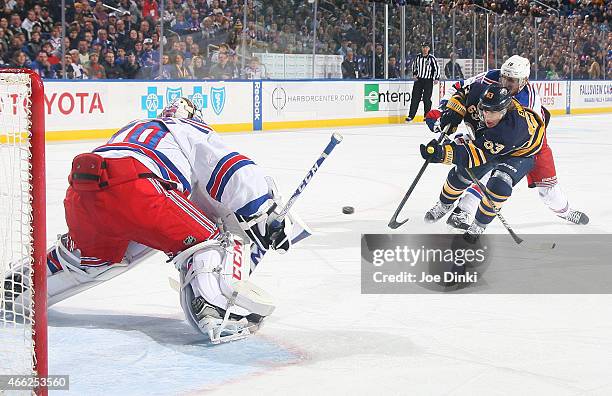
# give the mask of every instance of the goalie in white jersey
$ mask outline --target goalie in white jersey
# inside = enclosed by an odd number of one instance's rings
[[[199,116],[199,111],[189,99],[181,98],[164,108],[158,118],[133,121],[121,129],[106,144],[74,158],[69,179],[70,184],[64,203],[69,230],[48,253],[48,295],[50,305],[107,280],[135,266],[154,249],[163,251],[171,257],[180,274],[181,305],[189,322],[216,342],[245,337],[259,327],[263,319],[272,313],[274,306],[269,296],[249,281],[249,275],[268,249],[286,252],[293,242],[310,235],[307,230],[291,213],[273,230],[270,224],[281,210],[272,180],[249,158],[227,147],[221,139]]]

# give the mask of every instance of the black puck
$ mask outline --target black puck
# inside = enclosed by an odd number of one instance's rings
[[[345,206],[342,208],[342,212],[345,214],[353,214],[354,212],[354,207],[350,206]]]

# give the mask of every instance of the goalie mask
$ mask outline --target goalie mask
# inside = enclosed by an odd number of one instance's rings
[[[201,110],[189,99],[185,97],[182,97],[175,100],[164,108],[161,112],[158,117],[162,118],[166,117],[173,118],[184,118],[193,119],[197,121],[203,121]]]

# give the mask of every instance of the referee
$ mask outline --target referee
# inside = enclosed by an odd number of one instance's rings
[[[415,58],[412,65],[413,74],[415,81],[413,86],[411,102],[409,113],[405,120],[409,122],[413,120],[416,114],[420,102],[422,97],[424,105],[424,114],[427,114],[431,108],[432,103],[431,99],[434,81],[439,80],[440,74],[437,60],[433,55],[429,54],[430,48],[428,42],[422,42],[422,53]]]

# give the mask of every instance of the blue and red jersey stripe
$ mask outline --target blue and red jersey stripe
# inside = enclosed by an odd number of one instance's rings
[[[236,152],[232,152],[222,158],[217,164],[211,175],[209,182],[207,184],[206,189],[212,198],[220,202],[222,196],[225,188],[234,173],[244,166],[251,165],[255,163],[247,157]]]
[[[52,249],[47,255],[47,265],[51,273],[53,274],[59,271],[63,270],[63,268],[58,259],[55,249]]]

